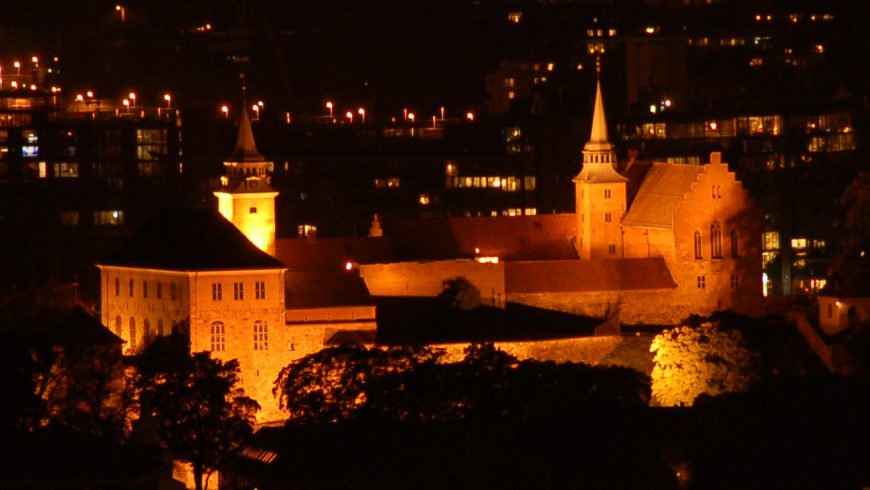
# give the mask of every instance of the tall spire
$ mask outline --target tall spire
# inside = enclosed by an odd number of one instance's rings
[[[584,182],[623,182],[627,180],[617,172],[613,166],[616,162],[616,156],[613,146],[609,141],[600,79],[600,61],[596,58],[596,70],[599,76],[596,82],[596,93],[592,120],[590,137],[584,146],[583,152],[583,165],[581,171],[574,180]]]
[[[228,159],[235,162],[260,162],[266,160],[257,150],[251,126],[247,111],[246,86],[244,82],[244,73],[239,76],[242,81],[242,95],[241,114],[238,133],[234,150]]]
[[[600,80],[598,80],[596,86],[596,95],[593,114],[591,134],[589,139],[584,148],[585,151],[612,151],[612,146],[609,142],[602,94]]]

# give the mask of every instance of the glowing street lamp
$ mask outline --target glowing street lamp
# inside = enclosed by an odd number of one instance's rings
[[[13,65],[16,69],[17,71],[17,75],[20,75],[21,63],[18,61],[14,61]]]
[[[124,99],[123,99],[122,103],[125,107],[125,112],[129,113],[130,104],[130,100],[126,98]]]
[[[220,107],[220,111],[223,113],[224,117],[228,119],[229,115],[229,108],[227,105],[223,105]]]
[[[37,55],[36,57],[35,55],[31,57],[31,62],[38,68],[39,59]]]
[[[115,9],[118,13],[119,12],[122,24],[124,24],[126,20],[126,7],[122,5],[118,4],[116,6],[115,4]]]
[[[359,114],[361,118],[361,121],[364,125],[365,121],[365,118],[366,112],[364,108],[359,108],[358,110],[358,114]]]
[[[413,112],[409,112],[407,115],[407,118],[412,124],[415,120],[415,115]]]
[[[94,98],[94,92],[90,90],[89,89],[86,93],[87,98],[91,99]]]
[[[333,104],[331,101],[327,101],[325,105],[329,112],[329,117],[332,118],[333,116]]]
[[[352,122],[353,124],[353,114],[351,111],[347,111],[345,115],[345,116],[351,124]]]
[[[474,113],[469,111],[469,112],[466,113],[466,118],[469,122],[473,122],[475,117]]]
[[[167,104],[167,109],[171,108],[171,102],[172,98],[170,94],[168,93],[167,93],[163,95],[164,102],[165,101]]]
[[[407,108],[403,108],[403,120],[407,121],[408,117],[408,110]]]
[[[252,107],[253,113],[254,111],[255,116],[254,120],[259,120],[260,116],[260,106],[257,104],[253,104]]]
[[[128,94],[128,97],[131,101],[132,108],[136,106],[136,95],[133,91]]]
[[[81,94],[77,94],[75,97],[75,101],[78,102],[84,102],[84,96]]]

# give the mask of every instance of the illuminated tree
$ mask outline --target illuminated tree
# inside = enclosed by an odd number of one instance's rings
[[[748,348],[741,333],[734,329],[725,329],[711,323],[704,323],[696,327],[682,326],[665,331],[655,337],[650,348],[654,355],[652,377],[652,393],[654,401],[664,406],[692,405],[697,397],[704,394],[714,396],[722,393],[744,391],[758,378],[759,355]]]
[[[239,367],[236,360],[225,362],[211,358],[208,352],[189,354],[188,338],[175,334],[168,337],[158,337],[140,356],[137,363],[140,373],[142,417],[155,420],[160,439],[177,459],[188,462],[192,465],[196,489],[201,490],[203,475],[217,468],[238,449],[243,441],[251,432],[259,405],[245,395],[239,386]]]

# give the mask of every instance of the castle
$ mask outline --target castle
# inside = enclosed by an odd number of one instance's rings
[[[609,317],[628,324],[673,324],[693,313],[705,314],[725,309],[756,315],[762,311],[760,244],[761,219],[740,182],[714,152],[706,165],[632,162],[622,174],[615,170],[616,154],[608,138],[600,83],[596,93],[590,140],[584,146],[582,170],[575,178],[576,213],[528,216],[429,219],[374,223],[369,237],[277,239],[275,231],[275,191],[269,182],[270,163],[257,150],[247,113],[242,112],[235,149],[224,163],[227,171],[215,193],[220,214],[208,209],[165,211],[100,264],[102,322],[125,340],[127,353],[137,353],[153,336],[179,329],[190,333],[192,351],[210,350],[217,359],[239,359],[244,389],[264,406],[260,421],[282,418],[270,391],[278,371],[292,360],[327,346],[347,342],[374,343],[377,328],[373,296],[437,296],[445,279],[463,275],[479,288],[486,303],[499,307],[512,303],[596,317]]]

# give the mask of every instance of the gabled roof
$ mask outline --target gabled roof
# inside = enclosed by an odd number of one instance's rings
[[[90,346],[122,344],[123,340],[114,334],[97,319],[86,313],[81,307],[77,306],[67,310],[43,310],[30,315],[23,315],[16,318],[6,318],[0,321],[0,327],[5,334],[13,333],[32,339],[34,342],[54,346],[75,346],[86,345]]]
[[[496,256],[503,260],[547,260],[576,258],[577,254],[570,240],[576,233],[575,214],[547,214],[549,215],[454,218],[434,218],[387,221],[384,225],[384,236],[388,237],[398,258],[402,260],[435,260],[479,256]]]
[[[335,306],[362,306],[375,305],[363,281],[355,271],[337,270],[290,270],[285,273],[285,308],[293,309],[317,308]]]
[[[519,262],[509,262],[505,264],[505,290],[507,294],[516,293],[545,293],[643,290],[675,288],[676,284],[662,258],[642,258],[640,259],[608,259]]]
[[[304,238],[280,239],[276,240],[276,257],[291,269],[334,269],[343,267],[347,261],[359,263],[379,263],[391,261],[394,257],[390,241],[384,237],[318,237],[315,241]]]
[[[704,167],[700,165],[692,165],[661,163],[653,163],[647,172],[628,211],[623,219],[623,225],[654,228],[671,229],[673,225],[673,218],[677,205],[692,189],[692,185],[697,182],[699,177],[704,171]]]
[[[99,265],[107,265],[184,271],[189,270],[224,270],[285,268],[282,263],[258,248],[246,238],[244,234],[215,210],[203,208],[174,208],[163,210],[141,228],[118,249],[100,261]]]

